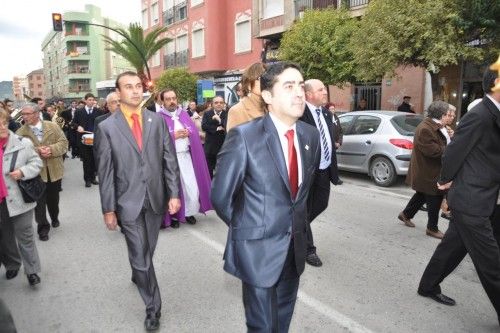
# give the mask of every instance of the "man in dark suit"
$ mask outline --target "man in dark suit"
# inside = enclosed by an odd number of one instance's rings
[[[95,149],[98,163],[99,183],[102,210],[106,226],[111,230],[116,230],[118,216],[126,239],[129,258],[132,269],[132,281],[136,284],[146,306],[146,318],[144,323],[147,331],[159,329],[159,319],[161,315],[161,298],[152,260],[166,207],[172,215],[180,209],[179,190],[179,171],[176,156],[167,127],[160,115],[141,109],[142,95],[142,85],[140,77],[135,72],[124,72],[117,77],[116,91],[120,99],[120,109],[100,124],[97,133]]]
[[[79,156],[78,149],[76,129],[74,128],[72,123],[77,107],[77,101],[73,100],[70,106],[66,110],[62,111],[60,115],[64,120],[63,132],[64,132],[66,136],[69,143],[69,149],[71,149],[72,154],[72,158]]]
[[[335,135],[332,117],[331,113],[323,107],[326,104],[328,96],[325,85],[319,80],[312,79],[305,82],[305,94],[306,104],[304,113],[300,120],[316,127],[320,133],[321,153],[321,160],[318,168],[315,173],[315,178],[309,195],[308,212],[308,218],[309,226],[307,231],[308,239],[306,263],[316,267],[322,266],[322,262],[316,253],[311,226],[312,221],[327,208],[329,200],[330,190],[330,181],[335,185],[341,183],[338,174],[335,143]]]
[[[494,236],[490,217],[493,213],[496,204],[500,186],[500,126],[500,91],[491,91],[495,84],[500,84],[500,80],[495,72],[487,70],[483,79],[483,88],[486,94],[482,101],[462,118],[455,132],[452,140],[445,150],[439,183],[439,188],[443,190],[449,187],[448,202],[452,212],[452,219],[442,241],[438,246],[424,272],[418,288],[418,293],[446,305],[454,305],[455,301],[441,293],[440,283],[457,267],[467,253],[470,255],[482,284],[500,319],[500,250]]]
[[[95,164],[93,152],[93,147],[90,145],[85,145],[80,141],[83,134],[94,132],[94,126],[95,118],[102,114],[102,112],[94,106],[95,102],[95,98],[92,93],[87,93],[84,98],[86,104],[84,108],[76,110],[73,123],[78,133],[78,141],[80,145],[80,152],[83,164],[83,168],[85,187],[90,187],[92,184],[97,185]]]
[[[297,66],[289,63],[279,63],[269,66],[260,79],[263,97],[269,112],[263,117],[234,128],[229,133],[220,153],[217,167],[225,172],[216,174],[212,186],[212,203],[218,215],[229,227],[224,259],[226,271],[242,280],[246,323],[249,332],[287,332],[292,316],[299,284],[299,278],[304,269],[306,250],[307,197],[319,159],[319,137],[316,129],[302,122],[297,122],[304,109],[303,78]]]
[[[224,99],[220,96],[215,96],[212,102],[212,109],[203,113],[202,124],[202,130],[206,132],[204,148],[208,167],[211,178],[213,178],[213,175],[217,160],[217,156],[224,142],[226,134],[227,114],[228,113],[225,107]]]
[[[96,117],[94,125],[95,132],[97,132],[98,128],[98,126],[100,123],[108,118],[119,109],[120,105],[119,97],[117,93],[116,92],[112,92],[107,95],[106,100],[106,104],[109,111],[109,112],[106,113],[97,117]]]

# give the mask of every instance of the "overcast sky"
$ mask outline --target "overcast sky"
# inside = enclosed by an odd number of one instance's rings
[[[42,59],[41,44],[44,38],[52,29],[52,22],[51,13],[55,12],[78,11],[83,12],[85,4],[93,4],[101,8],[103,16],[108,17],[125,24],[141,21],[141,0],[135,0],[12,0],[2,1],[0,13],[0,81],[11,81],[14,75],[25,75],[32,71],[42,67]]]

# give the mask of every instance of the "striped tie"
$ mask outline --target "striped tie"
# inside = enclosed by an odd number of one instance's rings
[[[330,158],[330,154],[326,137],[325,132],[323,125],[321,121],[321,117],[320,115],[321,111],[318,107],[316,110],[318,125],[321,137],[321,140],[324,152],[325,158],[325,160],[329,160]]]

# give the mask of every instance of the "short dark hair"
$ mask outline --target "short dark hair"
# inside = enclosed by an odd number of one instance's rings
[[[86,95],[85,93],[84,99],[87,100],[89,98],[94,98],[95,100],[95,96],[91,93],[87,93]]]
[[[488,68],[486,68],[486,69],[483,76],[482,87],[485,94],[487,94],[491,93],[492,89],[495,85],[495,81],[498,77],[498,72],[492,70]]]
[[[277,77],[284,72],[287,68],[293,68],[297,70],[302,74],[302,71],[299,65],[289,62],[279,62],[267,66],[266,71],[260,76],[261,91],[268,90],[269,92],[277,81]]]
[[[411,99],[411,96],[404,96],[403,99]]]
[[[119,74],[116,79],[115,84],[116,89],[120,90],[119,81],[122,77],[127,76],[135,76],[140,78],[140,77],[136,72],[130,71],[126,71],[124,72]]]
[[[430,104],[427,110],[427,116],[434,119],[440,120],[443,116],[447,114],[449,108],[449,104],[447,102],[441,101],[437,100],[439,101],[435,101]]]
[[[171,91],[175,93],[177,98],[177,92],[176,94],[175,90],[168,88],[165,89],[159,92],[160,96],[160,100],[163,101],[164,99],[164,95],[166,92],[170,92]]]
[[[42,100],[42,99],[38,97],[34,97],[36,98],[32,98],[31,101],[33,103],[39,103],[37,102]]]

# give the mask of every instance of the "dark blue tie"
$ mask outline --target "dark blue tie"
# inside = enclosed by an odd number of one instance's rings
[[[321,139],[322,144],[325,156],[325,159],[328,160],[330,159],[330,152],[328,147],[328,143],[326,137],[325,131],[323,125],[321,121],[321,111],[318,107],[316,110],[318,125],[320,133]]]

